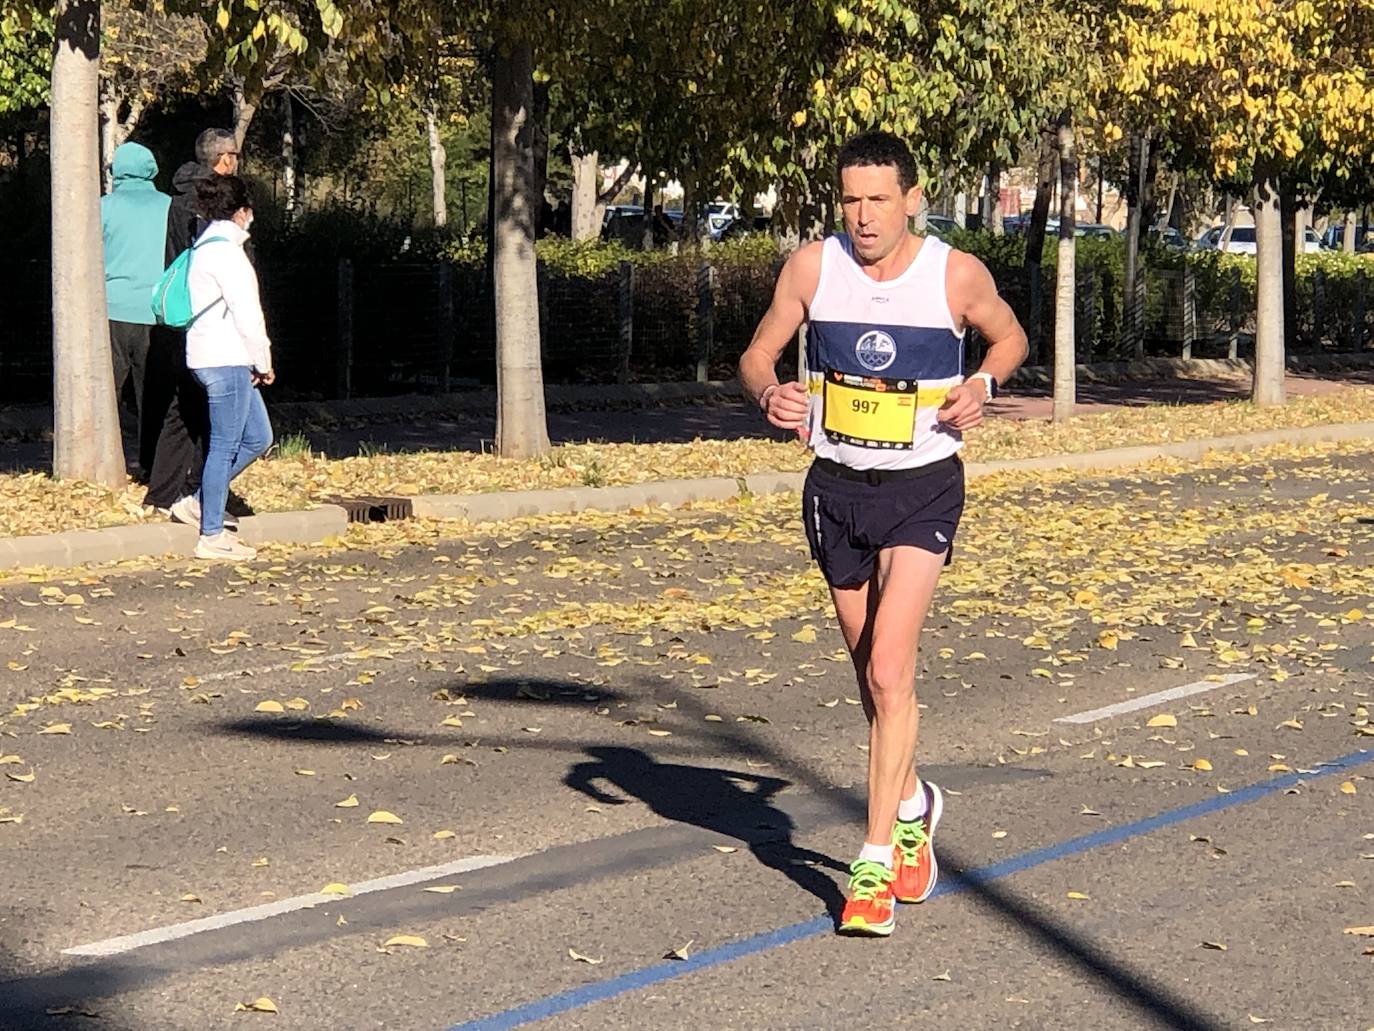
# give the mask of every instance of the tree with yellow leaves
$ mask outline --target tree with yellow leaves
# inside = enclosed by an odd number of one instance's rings
[[[1284,349],[1280,185],[1285,179],[1310,182],[1321,177],[1348,178],[1374,158],[1374,87],[1369,70],[1374,64],[1374,0],[1121,0],[1107,31],[1116,109],[1133,128],[1157,127],[1183,149],[1199,156],[1217,180],[1253,184],[1258,259],[1257,328],[1253,399],[1262,405],[1283,401]]]

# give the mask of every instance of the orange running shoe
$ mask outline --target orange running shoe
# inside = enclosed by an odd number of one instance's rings
[[[927,811],[919,820],[908,822],[898,820],[894,832],[894,879],[892,890],[896,899],[906,905],[925,901],[934,889],[938,878],[938,865],[933,849],[933,835],[942,814],[943,804],[942,793],[935,784],[922,781],[922,787],[927,797]]]
[[[840,934],[881,937],[890,935],[895,927],[895,901],[892,891],[893,872],[879,862],[859,860],[851,864],[850,894],[842,913],[839,928]]]

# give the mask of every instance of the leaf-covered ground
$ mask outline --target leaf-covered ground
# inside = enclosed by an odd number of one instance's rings
[[[459,493],[636,483],[659,479],[734,476],[773,470],[801,470],[810,459],[801,444],[757,439],[701,440],[688,444],[573,444],[557,447],[548,459],[516,463],[473,452],[380,453],[332,460],[316,456],[275,457],[251,466],[235,486],[258,511],[302,509],[333,495]],[[964,457],[972,462],[1090,451],[1106,447],[1168,442],[1265,430],[1367,420],[1371,390],[1355,387],[1317,398],[1298,398],[1279,408],[1259,409],[1247,402],[1229,401],[1204,405],[1120,407],[1058,423],[994,419],[970,435]],[[40,473],[0,475],[0,536],[18,536],[125,524],[164,518],[140,505],[143,489],[133,484],[119,493],[83,483],[59,483]]]
[[[222,1026],[279,1008],[282,1027],[393,1026],[403,997],[406,1026],[442,1026],[764,931],[815,919],[860,839],[859,810],[840,805],[862,785],[868,745],[853,676],[821,581],[806,556],[796,495],[781,494],[634,512],[544,516],[479,527],[419,520],[351,529],[326,547],[268,547],[262,561],[231,568],[183,560],[0,581],[0,859],[15,886],[6,922],[18,959],[46,976],[61,948],[316,892],[330,897],[311,940],[291,936],[289,919],[235,927],[116,962],[162,980],[91,976],[38,1008],[80,1005],[145,1031]],[[913,983],[944,992],[937,1027],[1059,1026],[1071,1007],[1079,1026],[1136,1027],[1144,1017],[1074,964],[1073,951],[1162,984],[1215,1020],[1191,1026],[1365,1027],[1356,985],[1368,971],[1371,763],[1333,763],[1368,746],[1374,643],[1374,448],[1361,441],[1156,463],[1116,479],[1017,472],[978,479],[922,645],[922,759],[958,817],[941,826],[943,859],[979,869],[1059,847],[1078,836],[1202,804],[1192,817],[1022,870],[981,901],[952,896],[898,917],[902,964],[872,966],[874,951],[826,936],[790,945],[778,978],[760,955],[701,974],[672,1020],[641,992],[596,1025],[701,1026],[821,1027],[835,1011],[889,1005],[884,1022],[900,1025]],[[562,847],[556,884],[513,863],[489,882],[478,869],[359,898],[367,880],[474,856],[528,854],[538,864]],[[1187,684],[1205,690],[1091,724],[1055,720]],[[803,967],[837,973],[799,1003],[793,973]],[[1049,941],[1016,935],[1022,913],[1058,931]],[[772,850],[752,846],[761,828],[782,836]],[[1276,920],[1302,949],[1274,947]],[[1292,782],[1246,799],[1276,776]]]

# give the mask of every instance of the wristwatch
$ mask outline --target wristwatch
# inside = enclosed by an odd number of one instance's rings
[[[999,393],[999,385],[995,377],[989,373],[984,371],[980,371],[972,374],[966,380],[980,379],[984,382],[988,399],[990,400],[997,397]]]

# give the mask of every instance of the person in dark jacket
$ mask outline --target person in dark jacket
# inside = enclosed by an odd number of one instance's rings
[[[175,502],[198,491],[208,435],[208,410],[204,391],[186,367],[186,333],[159,326],[154,336],[148,366],[175,395],[166,412],[157,441],[144,504],[169,514]],[[197,239],[209,221],[198,210],[196,182],[217,175],[234,175],[239,167],[239,151],[233,131],[213,127],[200,133],[195,143],[196,161],[180,165],[173,177],[173,194],[167,215],[165,261],[168,265]]]
[[[156,443],[168,399],[146,389],[151,333],[155,322],[150,300],[163,268],[167,214],[171,199],[153,186],[159,168],[153,153],[139,143],[127,142],[116,148],[112,161],[113,191],[101,199],[101,212],[105,281],[116,395],[117,400],[127,382],[132,381],[138,421],[139,463],[145,476],[151,471]]]

